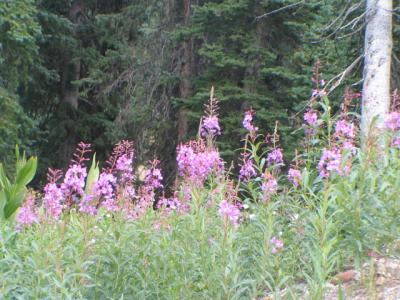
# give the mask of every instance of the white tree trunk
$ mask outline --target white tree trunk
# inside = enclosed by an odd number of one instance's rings
[[[362,100],[361,133],[365,143],[370,139],[375,139],[382,128],[384,115],[389,112],[390,106],[390,74],[392,46],[392,0],[367,0],[366,20],[367,22],[365,36],[363,85]],[[375,117],[377,123],[371,124]]]

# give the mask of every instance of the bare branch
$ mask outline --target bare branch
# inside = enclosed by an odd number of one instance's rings
[[[290,4],[280,8],[264,14],[256,17],[256,18],[254,19],[259,20],[270,15],[275,14],[280,12],[297,6],[305,3],[305,0],[302,0],[296,3]]]
[[[361,60],[363,56],[364,55],[360,55],[357,59],[352,62],[345,70],[331,79],[326,85],[327,88],[333,81],[335,81],[329,89],[329,91],[327,92],[327,96],[328,95],[336,89],[342,82],[345,78],[347,76],[351,73],[351,72]]]

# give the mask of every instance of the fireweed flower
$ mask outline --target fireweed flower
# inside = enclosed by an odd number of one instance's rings
[[[355,138],[355,128],[354,124],[343,119],[342,120],[338,120],[335,125],[335,134],[338,136],[342,136],[346,138],[351,139]]]
[[[221,128],[220,130],[219,120],[217,116],[206,116],[202,121],[201,130],[200,128],[201,135],[202,137],[206,137],[210,135],[213,136],[217,136],[221,134]]]
[[[16,227],[17,230],[21,230],[23,227],[27,227],[32,225],[33,224],[38,222],[38,217],[36,212],[35,203],[35,199],[33,195],[32,194],[28,194],[26,199],[24,203],[21,208],[20,208],[16,217],[17,226]]]
[[[220,202],[218,211],[221,216],[222,217],[230,220],[235,227],[237,227],[239,223],[240,211],[240,210],[236,205],[232,204],[225,200],[224,200]]]
[[[96,215],[97,213],[97,208],[95,203],[93,203],[93,200],[95,200],[95,197],[92,195],[84,195],[79,203],[79,211],[90,215]]]
[[[302,177],[301,173],[298,169],[290,168],[288,172],[288,178],[291,183],[296,187],[298,187],[301,182]]]
[[[129,152],[131,153],[121,155],[117,160],[115,170],[120,173],[121,179],[123,183],[128,183],[132,182],[134,178],[132,165],[133,163],[133,151]]]
[[[85,185],[85,181],[87,174],[86,168],[78,164],[72,164],[74,165],[70,166],[65,175],[63,185],[62,183],[61,188],[64,194],[67,195],[77,194],[82,196],[84,194],[84,190],[83,189]]]
[[[393,139],[391,145],[391,146],[396,148],[400,148],[400,137],[396,137],[394,138]]]
[[[114,187],[117,181],[116,177],[112,174],[107,172],[102,172],[99,177],[98,181],[93,185],[93,195],[99,199],[99,201],[102,201],[102,206],[106,208],[109,211],[117,211],[118,209],[117,203],[114,197]]]
[[[263,181],[261,187],[261,189],[263,193],[263,201],[266,202],[270,200],[272,196],[276,193],[278,188],[278,184],[277,181],[273,175],[267,172],[262,175]]]
[[[258,130],[258,127],[255,127],[252,123],[254,114],[255,114],[254,110],[249,110],[245,112],[245,115],[242,123],[244,128],[249,131],[252,132],[254,132]]]
[[[245,181],[249,181],[253,176],[254,178],[257,174],[253,164],[253,160],[250,158],[248,158],[246,154],[242,154],[243,156],[243,163],[240,169],[239,174],[239,179]]]
[[[197,185],[201,185],[209,176],[213,172],[217,172],[223,170],[223,163],[219,156],[219,152],[215,149],[206,149],[202,144],[192,143],[185,144],[178,146],[177,151],[177,159],[178,169],[179,175],[183,177],[193,183]]]
[[[387,129],[391,130],[395,130],[400,129],[400,113],[398,112],[391,112],[385,117],[384,124]]]
[[[178,198],[175,197],[171,198],[163,198],[165,197],[161,198],[157,204],[157,208],[160,209],[164,208],[167,213],[169,213],[173,211],[175,211],[178,213],[184,212],[187,211],[187,208],[185,204],[181,202]]]
[[[318,118],[317,111],[313,110],[314,109],[309,109],[304,115],[304,120],[306,124],[307,125],[311,126],[315,126],[317,123]]]
[[[62,203],[64,199],[63,191],[59,188],[55,182],[50,182],[45,186],[44,190],[43,205],[45,209],[47,214],[55,219],[57,219],[60,217],[63,207]]]
[[[145,184],[148,186],[150,186],[155,189],[164,187],[163,186],[162,183],[163,177],[160,169],[154,166],[149,170],[148,170],[146,175],[145,178]]]
[[[283,158],[282,149],[278,148],[274,149],[268,154],[267,159],[267,163],[269,166],[272,165],[282,164],[283,162]]]
[[[270,243],[272,247],[271,251],[274,255],[276,253],[284,247],[284,245],[283,241],[279,239],[274,236],[274,237],[271,238]]]
[[[318,162],[318,167],[321,177],[328,178],[331,172],[336,172],[340,175],[344,175],[344,171],[342,167],[341,168],[342,162],[342,155],[339,149],[333,148],[335,149],[330,150],[324,149],[324,150],[319,163]]]

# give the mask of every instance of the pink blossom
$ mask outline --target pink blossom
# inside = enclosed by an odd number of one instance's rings
[[[177,157],[178,169],[179,175],[184,177],[184,178],[197,185],[201,185],[209,176],[211,173],[219,171],[223,169],[223,162],[219,156],[219,152],[215,149],[209,149],[204,147],[204,145],[193,142],[178,146],[177,153]]]
[[[394,138],[393,139],[391,145],[391,146],[396,148],[400,148],[400,137],[396,137]]]
[[[340,149],[334,149],[330,150],[324,149],[323,153],[319,162],[318,167],[320,174],[323,177],[329,177],[330,173],[334,171],[338,173],[339,175],[343,175],[343,170],[341,167],[342,160],[342,156],[339,150]]]
[[[83,196],[81,195],[85,194],[83,189],[85,185],[85,181],[87,174],[86,168],[78,164],[74,164],[70,166],[65,175],[63,184],[61,186],[62,192],[63,190],[64,195],[71,195],[75,194]]]
[[[35,199],[33,195],[29,194],[28,195],[26,199],[21,208],[20,208],[16,217],[17,226],[17,230],[21,230],[23,227],[27,227],[32,225],[33,224],[38,222],[38,218],[35,206]]]
[[[250,158],[246,158],[246,155],[242,155],[244,156],[242,165],[239,172],[239,178],[244,181],[249,181],[251,178],[256,176],[257,174],[253,164],[253,160]]]
[[[400,129],[400,113],[395,111],[388,114],[385,118],[385,119],[384,123],[387,129],[394,130]]]
[[[61,214],[63,208],[62,201],[64,200],[64,196],[62,191],[61,188],[59,188],[55,182],[50,182],[45,186],[44,190],[43,205],[46,210],[46,213],[52,217],[56,219],[58,219]]]
[[[274,237],[271,238],[270,242],[272,246],[271,252],[274,254],[275,254],[284,247],[284,245],[283,241],[279,239],[274,236]]]
[[[102,172],[99,177],[98,181],[93,185],[93,195],[99,199],[100,201],[103,200],[102,205],[103,206],[109,211],[114,211],[118,210],[117,204],[114,195],[114,187],[116,183],[117,179],[116,178],[113,174],[106,172]]]
[[[161,182],[163,179],[163,177],[160,169],[154,166],[149,170],[148,170],[146,175],[145,178],[145,184],[155,189],[160,188],[164,187],[163,186]]]
[[[92,201],[96,198],[92,195],[84,195],[81,200],[79,204],[79,211],[85,213],[92,215],[96,215],[97,214],[97,210],[96,203]]]
[[[225,200],[224,200],[220,202],[219,207],[219,214],[224,218],[228,218],[232,223],[235,227],[238,226],[239,219],[240,215],[240,211],[238,207],[236,205],[232,204]]]
[[[278,187],[278,183],[274,176],[272,174],[268,173],[264,173],[262,177],[263,177],[263,181],[261,187],[262,192],[263,190],[263,201],[269,201],[273,195],[277,192]]]
[[[245,112],[245,114],[244,119],[242,124],[245,129],[251,132],[254,132],[258,130],[258,127],[255,127],[252,123],[254,114],[255,114],[254,110],[249,110]]]
[[[343,120],[338,120],[335,125],[335,134],[338,136],[343,136],[346,138],[351,139],[355,138],[355,128],[354,124],[342,119]]]
[[[268,154],[267,159],[267,164],[269,165],[282,164],[283,162],[283,156],[282,149],[278,148],[277,148],[275,149],[274,149]]]
[[[133,149],[130,153],[121,155],[117,160],[116,165],[116,171],[120,172],[122,183],[126,184],[132,182],[134,178],[133,171],[133,165],[132,167],[133,161]]]
[[[212,136],[216,136],[221,134],[221,128],[220,130],[219,120],[217,116],[207,116],[209,117],[205,117],[202,121],[201,130],[201,136],[206,137],[210,135]]]
[[[291,183],[296,187],[298,187],[301,182],[302,178],[301,172],[297,169],[290,168],[288,172],[288,178]]]
[[[314,109],[309,109],[304,115],[304,120],[306,123],[306,125],[313,126],[315,126],[317,123],[318,118],[317,111],[313,110]]]

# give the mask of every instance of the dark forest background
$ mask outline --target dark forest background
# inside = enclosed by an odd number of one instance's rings
[[[101,161],[111,151],[113,144],[122,139],[132,139],[135,143],[137,164],[156,157],[160,159],[168,182],[174,179],[176,145],[197,135],[199,121],[211,87],[215,85],[216,95],[220,102],[220,115],[223,134],[217,141],[222,154],[228,161],[236,159],[236,151],[244,134],[241,124],[243,112],[251,107],[257,111],[256,123],[263,133],[272,132],[278,120],[282,146],[289,154],[298,146],[298,136],[293,132],[302,122],[301,113],[312,91],[312,69],[318,58],[322,63],[322,78],[328,80],[339,74],[363,53],[363,18],[348,25],[348,21],[362,14],[365,9],[363,2],[347,0],[306,1],[288,0],[112,0],[2,0],[0,4],[0,160],[7,162],[13,161],[15,144],[19,144],[30,155],[39,155],[40,176],[36,177],[42,180],[48,167],[63,167],[67,165],[78,142],[82,140],[91,143]],[[333,103],[340,103],[344,86],[349,85],[355,90],[361,89],[362,59],[330,97]],[[399,28],[395,21],[394,40],[393,79],[396,86],[400,61],[397,57]]]

